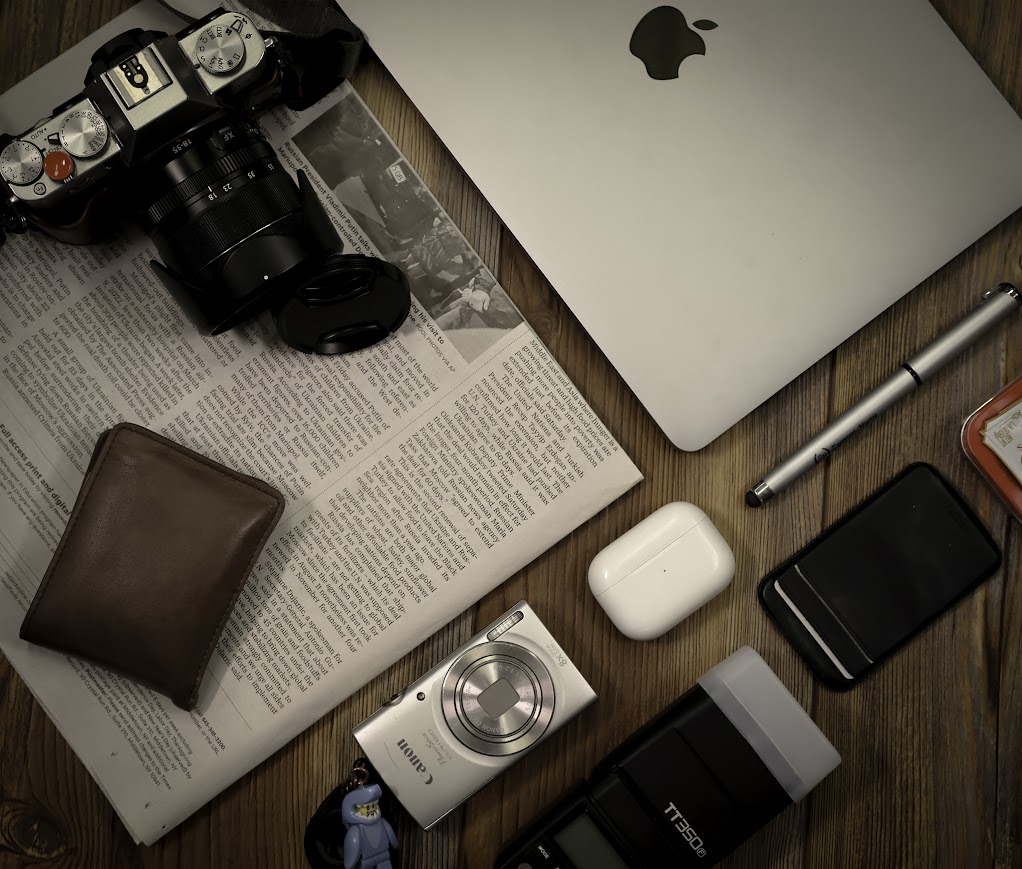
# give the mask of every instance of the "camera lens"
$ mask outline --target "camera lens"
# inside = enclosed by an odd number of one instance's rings
[[[296,271],[303,273],[323,259],[327,252],[307,226],[308,217],[297,185],[280,164],[258,127],[245,119],[220,117],[190,132],[149,159],[139,181],[140,222],[154,242],[174,281],[163,280],[178,296],[180,303],[217,335],[265,309],[279,291],[296,282]]]

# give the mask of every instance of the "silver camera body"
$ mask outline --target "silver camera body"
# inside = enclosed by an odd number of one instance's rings
[[[242,94],[263,72],[268,43],[245,15],[225,12],[178,38],[164,38],[140,47],[133,55],[98,74],[97,81],[83,93],[0,150],[0,175],[14,197],[33,207],[50,208],[74,196],[111,173],[144,157],[151,147],[170,141],[217,107],[210,97]]]
[[[597,699],[595,693],[526,602],[522,601],[353,729],[353,734],[371,763],[403,806],[426,830]]]

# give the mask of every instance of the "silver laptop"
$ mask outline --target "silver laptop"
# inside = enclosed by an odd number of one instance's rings
[[[370,44],[671,440],[685,451],[703,447],[1022,204],[1022,122],[926,0],[683,0],[678,7],[655,7],[645,0],[342,0],[341,6],[365,31]],[[961,292],[976,298],[981,288],[962,286]]]

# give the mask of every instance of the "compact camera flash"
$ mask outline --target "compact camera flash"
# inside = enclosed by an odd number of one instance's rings
[[[510,616],[502,621],[492,630],[487,635],[487,639],[491,641],[495,640],[502,634],[524,619],[522,611],[516,611]]]

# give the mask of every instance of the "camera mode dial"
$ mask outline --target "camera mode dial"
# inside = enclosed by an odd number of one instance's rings
[[[232,73],[241,65],[245,56],[245,48],[244,41],[240,33],[232,27],[216,24],[206,28],[196,43],[196,58],[203,69],[214,75],[224,75]]]
[[[16,186],[25,186],[33,183],[41,176],[43,169],[43,157],[41,151],[32,143],[21,140],[15,140],[7,145],[0,154],[0,176],[9,183]]]
[[[82,109],[68,113],[61,123],[58,134],[61,145],[66,152],[76,158],[90,158],[101,152],[105,147],[110,137],[106,121],[97,113],[89,110]]]

